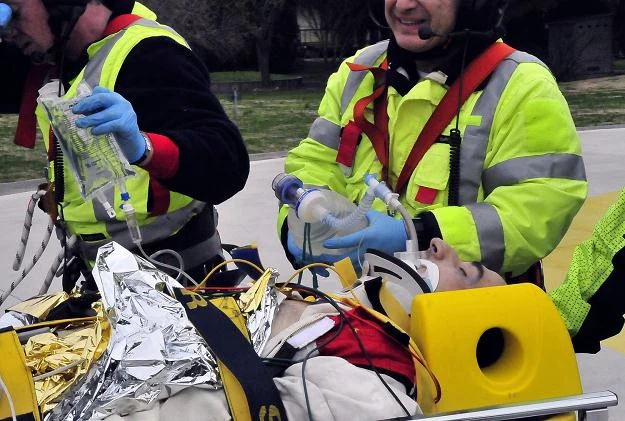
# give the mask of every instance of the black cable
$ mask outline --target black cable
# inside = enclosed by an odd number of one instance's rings
[[[363,343],[351,322],[335,300],[320,290],[302,285],[292,285],[291,288],[296,289],[301,289],[319,297],[334,307],[340,315],[340,323],[336,335],[329,340],[318,346],[307,354],[302,363],[302,374],[304,389],[304,393],[310,421],[313,421],[310,406],[305,379],[305,364],[312,354],[328,344],[338,336],[342,329],[343,321],[346,322],[353,334],[358,344],[362,354],[368,362],[370,368],[376,375],[390,394],[406,414],[408,416],[412,415],[403,404],[399,398],[383,378],[373,363],[371,357],[366,350]]]
[[[54,160],[54,185],[55,201],[59,210],[60,222],[59,226],[61,231],[61,247],[63,247],[63,277],[67,276],[67,265],[69,258],[69,250],[67,250],[67,232],[65,224],[63,204],[65,191],[64,180],[64,155],[59,140],[56,135],[52,133],[55,151]],[[62,34],[60,42],[60,47],[58,51],[59,73],[59,77],[58,90],[57,94],[59,98],[63,96],[63,71],[65,56],[65,49],[67,40],[69,35]]]
[[[463,103],[462,99],[466,60],[470,37],[472,35],[468,29],[465,32],[464,42],[459,79],[459,85],[455,128],[450,131],[450,167],[448,205],[456,207],[459,203],[459,191],[461,140],[462,140],[459,128],[459,122],[461,110]]]
[[[302,246],[302,252],[301,263],[304,267],[305,266],[307,251],[307,242],[310,248],[310,241],[309,237],[310,227],[310,223],[305,223],[304,226],[304,232]],[[298,275],[298,277],[297,284],[301,284],[303,275],[303,271],[301,271]]]
[[[307,261],[307,254],[309,255],[312,261],[313,254],[312,251],[312,246],[310,234],[311,228],[311,223],[305,223],[304,228],[304,232],[302,248],[302,258],[301,260],[302,266],[305,266]],[[316,272],[313,270],[311,270],[312,276],[312,284],[314,289],[318,288],[318,280]],[[297,284],[301,286],[303,275],[303,271],[298,274]]]
[[[312,254],[311,231],[311,227],[310,223],[307,223],[307,227],[308,229],[306,238],[307,238],[309,250],[309,252],[312,262],[313,252]],[[312,285],[314,289],[318,289],[318,283],[317,274],[314,270],[310,270],[310,271],[312,275]]]

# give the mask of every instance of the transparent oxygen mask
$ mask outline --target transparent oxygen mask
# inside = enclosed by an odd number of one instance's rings
[[[96,199],[100,201],[111,218],[115,217],[115,211],[105,197],[105,192],[117,186],[124,186],[127,178],[135,174],[135,170],[130,165],[112,134],[100,135],[93,135],[90,128],[85,129],[77,128],[74,122],[82,116],[73,113],[71,108],[80,100],[91,94],[91,87],[84,81],[77,86],[76,96],[71,98],[58,97],[58,81],[51,81],[39,90],[38,103],[45,109],[55,135],[74,176],[81,195],[84,200]]]

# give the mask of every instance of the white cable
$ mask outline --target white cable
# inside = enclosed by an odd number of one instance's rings
[[[43,190],[39,190],[32,195],[27,208],[22,234],[13,265],[13,270],[17,271],[22,264],[31,229],[34,210],[37,202],[46,192]],[[47,227],[39,248],[33,257],[28,266],[24,268],[20,274],[10,285],[8,289],[0,297],[0,305],[4,302],[20,284],[35,266],[47,247],[54,227],[54,222],[50,220]]]
[[[32,194],[28,204],[23,226],[22,234],[20,240],[20,244],[18,247],[13,265],[13,270],[15,271],[19,270],[20,267],[25,254],[26,247],[30,233],[35,206],[37,202],[46,192],[45,190],[39,190]]]
[[[3,390],[4,392],[7,397],[11,412],[12,420],[13,421],[17,421],[17,416],[12,398],[8,389],[8,388],[4,382],[1,375],[0,376],[0,386]]]
[[[77,241],[77,236],[73,235],[68,239],[66,239],[66,246],[60,250],[56,257],[56,258],[47,274],[43,284],[39,291],[38,295],[43,295],[47,293],[51,285],[52,281],[56,274],[59,267],[65,256],[65,250],[71,250]]]
[[[43,238],[38,249],[31,260],[28,266],[25,267],[22,271],[19,278],[14,282],[16,287],[20,283],[22,279],[26,277],[34,267],[45,251],[49,243],[51,235],[54,230],[54,223],[51,219],[47,225],[45,233]],[[16,255],[16,257],[16,263],[18,260]],[[14,270],[18,270],[14,266]]]

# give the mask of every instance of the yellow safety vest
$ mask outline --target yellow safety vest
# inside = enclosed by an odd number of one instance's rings
[[[142,17],[123,29],[92,44],[88,48],[89,62],[73,81],[64,98],[75,97],[78,84],[84,80],[92,87],[101,86],[113,91],[118,73],[130,51],[140,42],[149,37],[166,36],[187,47],[185,40],[172,29],[155,21],[156,15],[140,3],[135,3],[133,14]],[[109,218],[102,205],[96,200],[84,201],[80,194],[80,189],[64,158],[64,181],[65,191],[63,203],[63,216],[69,232],[82,238],[81,247],[86,256],[94,259],[98,246],[112,239],[126,247],[132,247],[132,242],[127,230],[124,216],[119,206],[121,202],[120,192],[117,187],[106,195],[116,212],[116,219]],[[133,166],[137,174],[126,181],[126,186],[139,222],[144,243],[149,243],[167,238],[174,234],[186,224],[190,219],[204,208],[205,204],[180,193],[170,192],[169,206],[166,214],[158,216],[150,216],[147,208],[149,184],[149,173],[141,168]],[[50,123],[44,110],[39,106],[36,112],[38,124],[42,132],[46,147],[50,148]],[[91,242],[85,240],[94,234],[103,235],[107,239]],[[50,181],[54,181],[54,162],[50,162],[49,170]]]
[[[438,222],[443,238],[455,248],[463,260],[480,261],[497,272],[518,275],[555,248],[586,197],[587,186],[579,139],[567,105],[554,78],[544,64],[529,54],[517,51],[502,62],[494,72],[483,90],[474,92],[460,109],[459,128],[462,135],[459,178],[459,206],[448,206],[450,144],[434,143],[413,172],[400,200],[412,216],[430,210]],[[312,123],[308,136],[287,155],[285,171],[298,177],[307,185],[327,187],[358,203],[366,191],[364,176],[368,173],[380,175],[382,168],[371,143],[365,134],[356,150],[352,168],[336,162],[342,130],[353,119],[355,102],[373,92],[374,78],[370,72],[351,71],[346,63],[355,63],[367,66],[379,66],[386,57],[388,40],[361,50],[346,60],[328,80],[326,93],[319,106],[319,117]],[[391,85],[387,88],[390,146],[389,181],[394,185],[420,132],[449,88],[433,74],[421,80],[403,97]],[[421,186],[437,191],[433,203],[421,203],[415,198]],[[278,220],[279,234],[289,209],[283,205]],[[377,199],[372,208],[384,211],[384,204]],[[442,133],[447,136],[455,126],[455,119]],[[373,110],[371,106],[364,114],[371,122]]]

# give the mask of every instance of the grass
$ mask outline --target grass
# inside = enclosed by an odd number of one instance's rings
[[[0,182],[7,182],[31,179],[42,178],[47,164],[46,152],[42,141],[38,138],[34,151],[13,144],[13,139],[17,117],[14,115],[0,115]]]
[[[305,88],[291,91],[274,91],[242,92],[236,109],[229,95],[220,95],[219,98],[226,112],[238,125],[244,138],[250,153],[258,153],[284,151],[296,146],[301,139],[305,137],[311,124],[316,117],[316,112],[323,93],[323,83],[329,71],[325,67],[318,72],[304,73]],[[625,74],[610,77],[563,83],[561,88],[569,103],[575,122],[578,127],[612,124],[625,124]],[[37,178],[41,178],[46,162],[45,151],[40,140],[34,152],[14,145],[12,141],[16,119],[15,115],[0,115],[0,182]],[[252,78],[256,72],[213,73],[213,80],[230,80],[237,73],[239,78]]]
[[[561,84],[562,91],[568,102],[575,122],[578,127],[582,127],[602,125],[621,124],[625,124],[625,75],[614,76],[570,82]]]
[[[235,109],[232,99],[223,95],[219,98],[228,114],[237,124],[247,145],[249,153],[284,151],[296,146],[300,140],[306,136],[309,126],[316,117],[317,109],[322,95],[320,91],[299,90],[286,92],[280,91],[273,91],[253,93],[243,93]]]
[[[215,72],[211,73],[211,80],[218,83],[235,82],[252,82],[261,80],[260,72],[250,71],[234,71],[230,72]],[[271,77],[272,80],[286,80],[291,79],[295,76],[290,75],[272,74]]]

